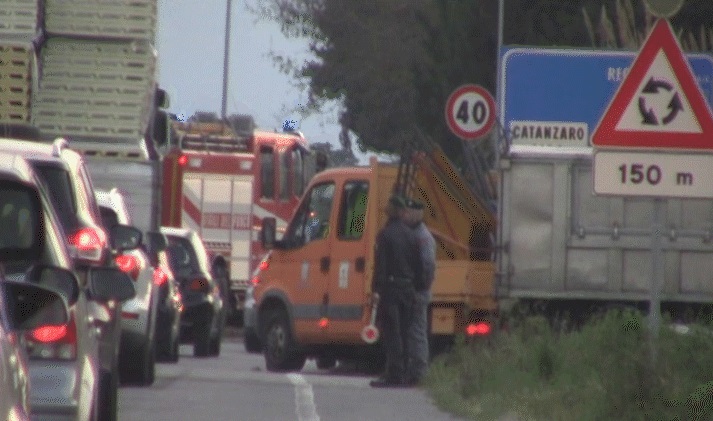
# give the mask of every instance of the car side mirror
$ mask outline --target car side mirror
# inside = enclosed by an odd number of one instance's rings
[[[68,304],[72,305],[78,300],[80,291],[78,280],[72,271],[58,267],[38,264],[31,267],[25,274],[25,280],[30,283],[51,289],[61,294]]]
[[[141,231],[138,228],[131,226],[119,224],[112,227],[110,231],[111,245],[112,249],[119,252],[136,249],[141,245],[142,235]]]
[[[158,253],[162,251],[167,249],[168,243],[165,235],[159,232],[154,231],[150,231],[146,233],[146,247],[148,256],[151,266],[156,267],[159,263],[159,258]]]
[[[270,250],[275,247],[276,239],[276,219],[273,217],[265,217],[262,221],[262,227],[260,232],[261,236],[261,240],[262,246],[264,250]]]
[[[108,267],[100,267],[98,268],[90,268],[88,275],[88,288],[92,299],[96,301],[111,301],[109,300],[124,301],[132,298],[136,295],[134,284],[129,275],[116,268]]]
[[[69,319],[68,307],[63,295],[48,288],[23,282],[3,280],[2,285],[9,327],[14,330],[31,330],[41,326],[59,326],[68,323]]]

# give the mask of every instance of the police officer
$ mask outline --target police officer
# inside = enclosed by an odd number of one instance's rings
[[[434,238],[423,221],[424,205],[419,201],[409,200],[407,204],[408,210],[408,224],[414,229],[419,245],[422,263],[421,276],[423,280],[422,289],[416,291],[412,311],[413,315],[408,334],[408,342],[409,364],[408,381],[412,383],[419,383],[427,371],[429,358],[428,325],[428,309],[431,297],[430,289],[435,275],[436,255],[436,243]]]
[[[386,353],[386,371],[383,377],[370,383],[374,387],[396,387],[408,385],[407,372],[408,355],[407,346],[407,335],[412,316],[412,308],[416,289],[422,289],[420,275],[422,263],[414,230],[409,227],[406,222],[407,215],[406,200],[399,196],[391,196],[387,209],[389,218],[386,226],[377,234],[375,256],[375,264],[372,288],[379,300],[379,317],[383,334],[383,343]]]

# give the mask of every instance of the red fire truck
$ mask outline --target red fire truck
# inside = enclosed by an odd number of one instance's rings
[[[300,132],[276,132],[256,130],[250,116],[233,116],[225,120],[202,121],[196,118],[185,122],[171,121],[170,145],[162,161],[161,225],[190,228],[199,233],[208,249],[214,274],[231,286],[229,300],[236,316],[242,313],[245,294],[251,274],[264,255],[258,237],[263,217],[275,217],[279,228],[284,229],[303,192],[305,185],[314,173],[314,165],[304,137]]]

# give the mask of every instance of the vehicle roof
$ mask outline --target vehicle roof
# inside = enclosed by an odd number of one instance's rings
[[[14,139],[10,138],[0,138],[0,150],[12,152],[21,154],[28,159],[34,161],[63,161],[75,165],[81,160],[81,156],[76,151],[69,149],[69,145],[67,141],[59,138],[52,143],[47,143]],[[61,148],[61,156],[54,153],[57,147]]]
[[[109,208],[118,214],[121,223],[126,223],[130,224],[130,217],[123,194],[116,188],[112,188],[110,191],[102,190],[95,190],[95,195],[98,206]]]
[[[165,226],[161,226],[159,229],[160,232],[166,235],[182,237],[189,238],[193,235],[198,235],[193,230],[186,228],[169,227]]]
[[[0,171],[4,175],[11,174],[20,181],[27,183],[34,183],[34,173],[30,165],[22,155],[17,153],[7,152],[0,151]]]

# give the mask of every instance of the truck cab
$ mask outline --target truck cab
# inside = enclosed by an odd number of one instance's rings
[[[380,163],[373,159],[367,167],[330,168],[314,176],[282,238],[277,241],[273,224],[263,222],[263,246],[271,250],[255,272],[245,317],[246,336],[253,335],[262,343],[268,370],[300,370],[307,357],[317,357],[318,366],[326,368],[334,364],[336,359],[351,359],[382,354],[379,347],[363,338],[362,330],[373,323],[371,286],[375,238],[386,222],[386,205],[399,173],[398,165]],[[478,253],[471,253],[473,232],[491,229],[492,216],[470,193],[459,188],[449,177],[458,177],[456,172],[441,171],[438,161],[421,157],[409,195],[429,205],[426,222],[437,240],[437,269],[433,289],[431,333],[451,338],[477,323],[484,323],[482,316],[495,312],[493,284],[494,264],[491,260],[478,260]],[[446,159],[442,164],[451,165]]]

